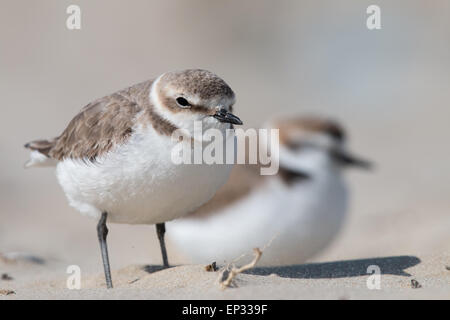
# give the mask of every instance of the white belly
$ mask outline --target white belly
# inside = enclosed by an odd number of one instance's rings
[[[174,144],[169,137],[158,135],[151,127],[144,131],[133,135],[128,142],[112,151],[105,156],[98,159],[98,163],[87,164],[77,160],[65,160],[57,164],[57,177],[66,194],[70,204],[82,213],[97,219],[103,211],[108,212],[108,221],[117,223],[138,224],[151,224],[163,222],[178,218],[194,210],[199,206],[210,200],[217,190],[228,178],[232,165],[217,165],[195,164],[176,165],[171,160],[171,151]]]

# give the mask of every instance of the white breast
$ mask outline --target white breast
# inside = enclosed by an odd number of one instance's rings
[[[136,224],[152,224],[168,221],[184,215],[192,211],[210,199],[221,185],[227,180],[231,169],[231,165],[216,165],[196,164],[176,165],[171,160],[171,151],[174,144],[169,137],[156,133],[151,126],[141,127],[135,128],[134,133],[126,143],[116,148],[98,159],[97,163],[85,163],[81,161],[68,159],[61,162],[57,165],[57,177],[66,194],[70,204],[82,213],[97,219],[103,211],[108,212],[108,221],[119,223]]]
[[[197,263],[203,263],[231,261],[246,253],[251,253],[254,247],[262,248],[273,239],[272,243],[264,252],[260,263],[264,265],[284,265],[304,263],[308,259],[319,252],[331,242],[341,227],[347,208],[347,190],[340,177],[332,174],[321,176],[307,182],[301,182],[291,186],[286,185],[278,177],[272,177],[270,182],[240,201],[203,220],[195,219],[182,219],[167,224],[168,236],[180,249],[180,251]]]

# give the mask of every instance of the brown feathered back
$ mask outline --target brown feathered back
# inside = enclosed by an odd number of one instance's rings
[[[152,81],[147,81],[98,99],[84,107],[70,122],[67,127],[60,136],[51,140],[39,140],[28,143],[24,146],[32,150],[36,150],[50,158],[61,160],[67,158],[88,160],[93,161],[99,156],[107,152],[114,146],[125,142],[132,133],[135,116],[144,109],[148,111],[147,116],[151,117],[156,115],[151,113],[149,100],[148,96]]]

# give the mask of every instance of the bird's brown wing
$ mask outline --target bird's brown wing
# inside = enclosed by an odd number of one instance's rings
[[[58,160],[62,160],[67,158],[93,161],[101,155],[107,152],[114,146],[123,143],[131,136],[135,117],[143,108],[148,102],[148,94],[151,84],[151,80],[117,92],[105,97],[99,99],[89,104],[82,109],[79,114],[74,117],[61,135],[53,140],[41,140],[28,143],[25,147],[33,150],[37,150],[49,157]]]

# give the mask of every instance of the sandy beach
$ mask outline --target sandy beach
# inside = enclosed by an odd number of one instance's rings
[[[218,284],[223,270],[208,273],[203,265],[178,264],[168,269],[163,269],[159,263],[149,264],[128,264],[122,250],[113,250],[113,276],[115,288],[111,290],[106,290],[100,259],[97,253],[97,243],[79,242],[78,245],[86,245],[81,276],[81,290],[69,290],[66,283],[69,276],[66,270],[72,259],[59,258],[21,253],[10,254],[0,260],[0,273],[13,279],[0,281],[0,299],[450,299],[450,252],[443,247],[425,250],[427,236],[393,232],[383,235],[391,241],[408,244],[404,249],[389,247],[389,242],[382,239],[376,239],[372,245],[364,249],[365,239],[376,236],[375,221],[370,222],[365,219],[356,219],[354,228],[358,232],[349,232],[314,263],[281,267],[256,267],[242,274],[237,275],[231,286],[224,289]],[[368,266],[378,266],[381,272],[380,289],[369,289],[367,283],[371,276],[368,272]],[[333,256],[362,256],[363,251],[374,253],[377,250],[385,251],[387,255],[342,260],[334,259]],[[156,239],[148,260],[155,262],[160,259]],[[426,228],[434,232],[427,237],[431,240],[436,237],[450,239],[448,233],[436,234],[436,229]],[[169,250],[171,261],[187,261],[176,255],[170,245]],[[115,248],[120,237],[112,237],[111,248]],[[408,221],[409,227],[402,230],[419,228],[414,222]],[[417,247],[420,242],[422,246],[416,255],[411,248]],[[418,281],[419,287],[414,289],[412,280]],[[360,243],[360,248],[354,245],[350,247],[350,243]],[[252,259],[250,253],[243,260]],[[378,248],[383,245],[387,246],[383,249]],[[121,258],[119,263],[117,255]]]
[[[0,6],[0,98],[0,300],[23,299],[450,299],[450,152],[447,144],[450,134],[450,83],[449,0],[436,0],[431,4],[418,0],[380,2],[382,26],[381,30],[367,30],[366,10],[372,1],[361,1],[343,4],[332,1],[164,1],[78,0],[82,13],[81,30],[67,30],[66,25],[68,1],[2,0]],[[223,77],[236,93],[234,112],[244,121],[244,128],[257,127],[271,117],[309,114],[329,117],[340,121],[348,131],[349,149],[374,162],[373,172],[345,172],[351,192],[350,207],[344,228],[332,245],[304,265],[268,268],[256,267],[236,277],[232,287],[222,290],[218,282],[220,272],[207,272],[204,265],[195,265],[169,241],[167,250],[172,267],[163,271],[159,246],[154,226],[109,225],[108,245],[115,289],[106,290],[95,221],[80,215],[69,206],[52,168],[23,169],[30,153],[22,147],[28,140],[57,137],[84,105],[95,99],[168,71],[186,68],[205,68]],[[73,264],[81,269],[81,290],[68,290],[66,269]],[[377,266],[381,273],[380,290],[367,287],[369,266]],[[216,261],[220,267],[226,265],[226,261]]]
[[[162,270],[160,266],[144,266],[133,265],[114,271],[115,288],[111,291],[105,288],[103,274],[84,276],[81,290],[68,290],[64,278],[55,279],[49,273],[49,266],[2,264],[2,271],[6,271],[17,278],[8,281],[2,280],[1,299],[450,299],[450,270],[446,268],[450,255],[428,256],[423,257],[403,256],[321,263],[285,267],[257,268],[237,276],[230,288],[222,289],[219,284],[220,272],[206,272],[204,266],[194,265],[184,265]],[[381,278],[381,288],[369,290],[366,284],[368,277],[364,271],[370,265],[378,265],[384,272]],[[416,288],[410,283],[415,279],[420,287]],[[36,281],[37,274],[42,280]]]

